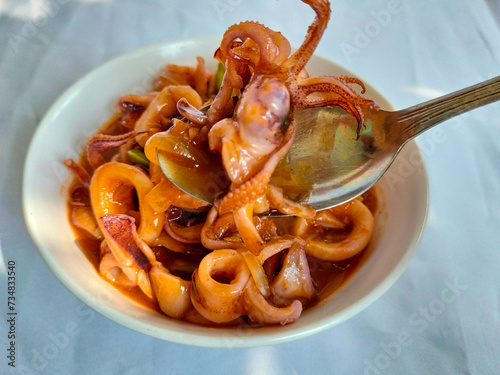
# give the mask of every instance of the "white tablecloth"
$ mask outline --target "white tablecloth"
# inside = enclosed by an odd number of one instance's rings
[[[117,55],[159,41],[195,35],[221,35],[229,25],[247,19],[256,20],[282,32],[295,46],[300,44],[314,13],[299,0],[187,0],[181,1],[84,0],[2,0],[0,4],[0,247],[3,262],[0,266],[0,349],[0,373],[8,374],[236,374],[500,374],[500,165],[500,104],[495,104],[467,113],[432,130],[418,138],[426,161],[430,184],[430,210],[426,229],[417,253],[404,274],[382,298],[347,322],[311,337],[278,346],[248,349],[204,349],[165,342],[131,331],[95,313],[71,294],[51,273],[38,254],[25,227],[21,206],[22,168],[30,139],[43,115],[61,93],[84,74]],[[398,109],[500,75],[500,30],[499,3],[476,0],[377,0],[367,1],[333,0],[331,22],[317,52],[345,66],[380,90]],[[8,366],[7,261],[16,260],[17,279],[16,368]]]

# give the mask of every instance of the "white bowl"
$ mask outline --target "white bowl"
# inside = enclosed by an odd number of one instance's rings
[[[428,189],[426,173],[421,155],[415,143],[411,142],[403,150],[391,168],[378,185],[379,210],[376,214],[376,226],[371,248],[357,271],[339,290],[313,308],[305,311],[295,323],[289,325],[251,329],[247,327],[213,328],[198,326],[166,318],[130,300],[101,278],[76,244],[74,235],[69,225],[66,205],[68,174],[61,163],[66,157],[78,158],[87,137],[95,132],[115,110],[116,99],[125,94],[145,92],[166,63],[195,66],[197,56],[205,57],[208,69],[215,69],[213,54],[221,39],[209,36],[166,42],[129,53],[113,60],[85,76],[64,93],[49,110],[36,131],[29,149],[24,172],[23,199],[25,219],[32,238],[45,262],[56,276],[71,292],[96,311],[116,322],[139,332],[173,342],[206,347],[248,347],[281,343],[310,335],[339,324],[364,309],[384,293],[402,273],[416,250],[426,219],[428,203]],[[324,58],[314,57],[308,66],[309,71],[316,74],[355,75]],[[383,107],[390,108],[390,104],[369,85],[366,96],[375,100]]]

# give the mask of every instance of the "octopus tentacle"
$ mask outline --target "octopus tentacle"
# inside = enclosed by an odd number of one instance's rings
[[[224,214],[239,208],[259,198],[264,192],[272,174],[265,170],[261,170],[259,173],[248,181],[239,186],[233,191],[229,192],[223,197],[218,206],[219,213]]]

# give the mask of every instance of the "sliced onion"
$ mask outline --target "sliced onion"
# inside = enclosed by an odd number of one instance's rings
[[[259,262],[256,256],[246,249],[243,248],[238,250],[243,256],[258,289],[265,298],[269,297],[270,293],[270,289],[268,279],[264,271],[262,266]]]

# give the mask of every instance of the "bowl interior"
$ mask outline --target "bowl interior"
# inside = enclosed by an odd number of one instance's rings
[[[167,63],[195,66],[197,56],[204,56],[209,71],[215,70],[216,64],[212,56],[220,41],[218,37],[201,37],[162,43],[124,55],[102,66],[81,79],[64,93],[49,110],[39,126],[30,146],[25,165],[23,185],[23,205],[26,223],[32,238],[45,262],[60,281],[75,295],[95,310],[116,322],[137,331],[165,340],[186,344],[213,347],[245,347],[274,344],[306,336],[340,323],[362,310],[387,290],[402,272],[416,249],[426,218],[428,202],[428,186],[423,160],[415,143],[411,142],[404,148],[391,168],[378,184],[379,210],[376,215],[376,226],[372,244],[361,265],[347,283],[339,290],[313,308],[305,311],[296,323],[282,327],[265,327],[257,329],[242,326],[216,329],[193,325],[166,318],[128,299],[99,277],[78,246],[68,222],[66,203],[67,199],[68,174],[61,162],[67,157],[77,159],[83,148],[87,137],[93,134],[115,111],[117,98],[128,93],[140,94],[147,91]],[[345,69],[321,57],[314,57],[308,65],[309,71],[315,74],[354,75]],[[391,108],[390,104],[368,84],[366,96],[375,100],[384,108]]]

